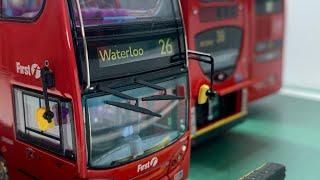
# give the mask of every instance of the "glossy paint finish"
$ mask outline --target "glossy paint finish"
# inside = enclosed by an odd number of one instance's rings
[[[2,54],[1,61],[1,74],[0,78],[1,84],[0,120],[1,134],[1,140],[0,145],[5,159],[7,160],[10,177],[13,179],[23,179],[27,177],[55,177],[62,176],[68,178],[72,178],[76,174],[83,175],[85,166],[83,163],[85,159],[83,128],[81,113],[81,95],[77,75],[76,64],[68,15],[68,10],[65,1],[47,1],[42,14],[39,19],[31,23],[10,21],[0,21]],[[41,91],[41,80],[34,77],[18,74],[16,68],[17,61],[22,65],[29,65],[36,64],[43,66],[45,60],[49,61],[51,69],[55,72],[56,82],[56,88],[49,93],[69,99],[73,102],[74,118],[80,121],[74,121],[76,131],[78,136],[76,143],[78,161],[72,161],[62,158],[56,156],[17,140],[15,136],[14,115],[12,88],[16,85],[30,89]],[[26,155],[28,151],[32,151],[34,157],[30,158]]]
[[[233,2],[224,2],[206,3],[202,3],[198,0],[187,1],[185,0],[181,0],[183,8],[184,14],[184,18],[186,26],[187,32],[188,45],[190,50],[195,50],[195,36],[204,31],[214,28],[225,26],[235,26],[240,28],[244,31],[241,50],[240,57],[237,62],[237,67],[235,72],[232,77],[221,83],[217,83],[214,85],[214,89],[217,90],[220,95],[223,95],[242,88],[243,87],[238,87],[231,89],[226,92],[225,89],[236,86],[240,83],[243,83],[249,80],[248,69],[248,61],[249,55],[248,51],[249,45],[249,34],[248,30],[249,28],[247,20],[247,12],[248,12],[245,1],[241,0],[237,0]],[[237,5],[238,10],[238,14],[237,18],[233,19],[229,19],[217,21],[203,22],[200,21],[199,14],[200,9],[205,7],[230,6]],[[203,74],[198,62],[190,60],[190,74],[192,85],[192,97],[194,98],[198,95],[199,85],[205,83],[209,84],[209,79]],[[236,79],[236,74],[241,76],[242,82]]]
[[[229,78],[222,82],[214,84],[214,88],[218,93],[221,96],[244,89],[248,87],[252,82],[249,76],[249,42],[250,38],[248,18],[248,12],[249,12],[246,0],[239,0],[223,2],[202,2],[199,0],[181,0],[182,5],[184,14],[184,20],[186,25],[187,33],[187,37],[189,49],[196,50],[196,46],[195,37],[200,33],[215,28],[227,26],[231,26],[241,28],[243,31],[243,35],[241,44],[240,55],[237,60],[237,64],[235,72]],[[206,22],[201,22],[199,12],[201,8],[220,7],[223,6],[237,6],[238,14],[235,18],[218,20],[214,20]],[[198,62],[191,60],[189,62],[190,77],[191,91],[191,103],[193,108],[196,104],[199,90],[202,84],[209,84],[209,79],[202,71],[200,66]],[[239,102],[237,109],[241,112],[241,102]],[[232,122],[239,118],[233,118]],[[221,126],[213,128],[213,130],[218,128]],[[209,14],[213,16],[215,14]],[[227,124],[223,124],[222,126]]]
[[[116,168],[103,170],[95,170],[87,168],[87,156],[84,119],[83,115],[81,97],[81,89],[79,81],[74,47],[68,10],[68,5],[66,0],[47,0],[41,16],[35,21],[30,23],[0,20],[0,27],[0,100],[0,152],[7,161],[9,173],[12,179],[27,179],[31,178],[48,179],[64,179],[81,178],[88,179],[92,178],[99,179],[115,179],[142,178],[147,176],[157,178],[171,178],[183,170],[183,176],[184,180],[188,176],[188,172],[190,155],[190,135],[188,132],[176,142],[170,146],[150,156]],[[12,89],[15,85],[41,92],[41,80],[34,77],[18,74],[16,68],[17,61],[22,65],[31,65],[36,63],[42,68],[45,60],[49,60],[49,66],[53,71],[55,75],[56,85],[54,89],[49,91],[50,95],[54,95],[71,101],[73,110],[76,153],[76,160],[69,160],[23,142],[16,139],[15,133],[14,112],[12,96]],[[139,164],[144,164],[151,160],[154,156],[158,158],[158,165],[141,173],[136,172]],[[179,162],[175,162],[177,154],[183,145],[188,146],[185,153]],[[26,155],[32,151],[32,157]]]
[[[249,88],[249,101],[252,101],[258,99],[276,92],[281,88],[282,84],[282,80],[283,54],[284,36],[285,24],[285,1],[283,1],[283,7],[282,12],[278,13],[270,14],[256,15],[256,0],[250,0],[249,6],[250,16],[250,32],[252,35],[250,39],[250,46],[249,50],[251,54],[250,55],[250,78],[255,79],[255,83]],[[261,53],[256,51],[255,48],[257,43],[260,42],[274,41],[277,40],[282,40],[282,46],[274,49],[281,51],[281,55],[269,61],[261,62],[255,60]]]

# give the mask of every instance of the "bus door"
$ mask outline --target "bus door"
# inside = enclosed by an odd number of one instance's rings
[[[252,31],[251,48],[252,55],[251,60],[251,71],[250,75],[252,79],[258,80],[253,84],[249,90],[249,97],[250,101],[254,100],[273,93],[277,91],[281,88],[282,82],[282,73],[283,55],[284,33],[284,0],[252,0],[250,4],[251,4],[251,27]]]

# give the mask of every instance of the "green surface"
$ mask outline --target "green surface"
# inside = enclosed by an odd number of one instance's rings
[[[213,139],[209,139],[206,143],[199,145],[192,149],[191,166],[189,180],[207,179],[228,180],[237,179],[245,174],[267,162],[283,163],[287,169],[287,180],[315,180],[320,179],[320,102],[313,101],[280,95],[275,95],[254,103],[249,106],[249,115],[245,118],[246,121],[227,133]]]

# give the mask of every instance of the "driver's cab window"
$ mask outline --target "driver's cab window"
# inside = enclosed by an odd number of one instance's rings
[[[1,4],[2,10],[2,17],[5,18],[12,19],[10,18],[19,19],[32,19],[38,16],[43,6],[44,2],[44,0],[2,0]]]
[[[43,115],[40,111],[45,108],[45,103],[42,94],[18,88],[14,88],[14,102],[16,129],[17,138],[20,140],[31,144],[44,149],[73,159],[75,158],[74,145],[72,110],[70,102],[62,100],[57,98],[51,97],[49,102],[50,110],[54,113],[54,117],[50,123],[44,119],[42,119]]]

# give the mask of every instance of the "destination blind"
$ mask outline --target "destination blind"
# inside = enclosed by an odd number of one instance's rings
[[[108,46],[98,47],[96,49],[96,57],[95,59],[99,61],[99,67],[102,68],[118,65],[136,62],[138,61],[149,60],[167,57],[172,56],[179,53],[178,40],[176,37],[164,37],[155,39],[140,41],[125,43],[121,43]]]

